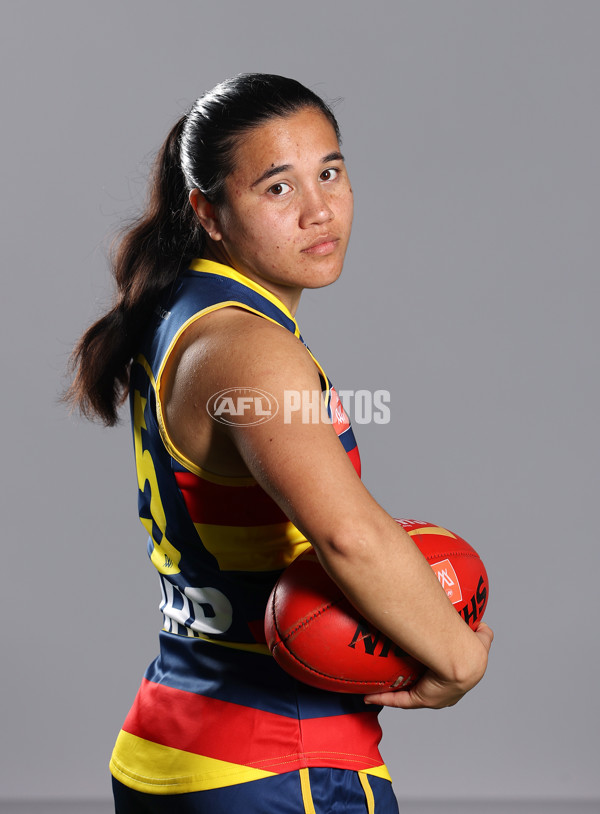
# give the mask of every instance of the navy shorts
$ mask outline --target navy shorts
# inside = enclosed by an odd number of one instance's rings
[[[390,781],[371,775],[347,770],[327,768],[310,768],[216,789],[172,795],[154,795],[130,789],[113,778],[113,789],[116,814],[231,814],[236,811],[245,814],[398,814],[398,808]]]

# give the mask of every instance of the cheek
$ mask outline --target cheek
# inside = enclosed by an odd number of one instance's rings
[[[351,221],[353,216],[354,202],[353,192],[349,183],[337,190],[332,200],[332,206],[336,210],[338,218]]]
[[[235,222],[230,223],[229,239],[230,245],[241,258],[253,264],[257,262],[260,264],[264,263],[270,266],[277,267],[280,257],[293,242],[293,238],[290,232],[278,217],[252,214],[236,218]]]
[[[295,227],[296,221],[294,214],[278,213],[264,214],[255,219],[252,225],[252,230],[255,238],[258,242],[259,249],[264,253],[273,252],[280,252],[293,244],[296,237],[296,231]]]
[[[298,236],[298,215],[291,206],[288,210],[273,211],[270,207],[245,206],[241,196],[236,195],[237,190],[233,188],[228,191],[230,204],[223,207],[220,214],[220,221],[225,239],[231,252],[240,257],[261,259],[265,262],[270,255],[273,259],[275,264],[282,252],[288,251],[294,246]]]
[[[354,209],[353,202],[353,197],[350,189],[350,192],[341,203],[339,211],[341,220],[343,221],[347,230],[350,230],[353,219],[353,213]]]
[[[249,247],[260,238],[261,225],[259,221],[255,222],[250,213],[248,213],[241,207],[232,206],[223,211],[221,221],[225,238],[230,246]]]

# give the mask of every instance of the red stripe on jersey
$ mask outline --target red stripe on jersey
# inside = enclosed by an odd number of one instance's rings
[[[231,486],[213,483],[189,472],[175,472],[175,477],[186,504],[190,517],[194,523],[234,526],[257,526],[288,522],[288,518],[266,492],[257,484],[246,486]]]
[[[382,736],[381,728],[376,716],[369,709],[364,712],[330,717],[304,719],[301,723],[303,744],[305,752],[324,753],[340,750],[338,754],[344,754],[348,755],[359,748],[362,755],[368,755],[372,760],[371,765],[381,765],[381,757],[377,749]]]
[[[207,757],[273,771],[288,771],[307,765],[321,765],[359,769],[382,765],[377,746],[382,733],[375,715],[370,711],[338,716],[300,720],[191,693],[144,680],[133,706],[123,726],[123,730],[146,740]]]
[[[360,478],[361,474],[361,464],[358,446],[354,446],[356,447],[346,452],[357,473]]]

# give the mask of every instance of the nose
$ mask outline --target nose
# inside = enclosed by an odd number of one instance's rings
[[[303,203],[300,218],[300,228],[308,228],[313,225],[318,225],[329,222],[334,218],[334,214],[329,204],[326,193],[319,185],[306,191],[303,197]]]

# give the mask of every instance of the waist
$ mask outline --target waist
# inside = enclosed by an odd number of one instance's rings
[[[377,719],[379,708],[365,705],[362,696],[327,692],[304,685],[287,675],[269,655],[226,647],[197,639],[189,639],[162,632],[161,637],[161,655],[149,666],[132,708],[123,726],[113,757],[113,773],[126,784],[141,790],[178,787],[181,791],[225,785],[312,766],[339,768],[385,773],[378,747],[382,732]],[[186,780],[181,777],[182,765],[186,767]]]
[[[249,645],[242,643],[189,638],[162,631],[160,635],[160,654],[146,670],[145,679],[152,683],[191,693],[294,717],[305,718],[363,712],[379,711],[379,707],[365,706],[362,695],[330,692],[311,687],[291,677],[275,662],[266,645]]]

